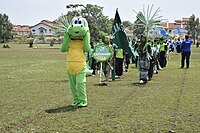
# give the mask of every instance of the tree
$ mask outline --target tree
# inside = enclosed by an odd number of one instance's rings
[[[197,19],[193,13],[191,17],[190,15],[190,18],[186,28],[188,30],[188,34],[191,34],[192,38],[194,41],[195,42],[196,37],[200,34],[200,30],[199,19],[198,17]]]
[[[133,32],[135,36],[138,36],[144,33],[145,29],[145,28],[142,24],[141,19],[140,21],[139,16],[141,16],[142,12],[138,12],[136,18],[137,18],[135,22],[134,21],[133,30],[134,28]]]
[[[123,27],[125,27],[131,30],[133,30],[134,24],[132,22],[128,21],[124,21],[123,22],[122,21]]]
[[[12,28],[12,24],[10,23],[9,18],[6,14],[0,14],[0,42],[4,43],[5,42],[12,38],[12,33],[11,32]]]
[[[98,6],[96,5],[88,4],[85,6],[81,4],[70,4],[66,6],[68,10],[69,9],[72,11],[68,11],[67,16],[69,21],[70,19],[71,21],[72,16],[76,16],[81,15],[86,18],[89,24],[90,32],[91,36],[91,40],[93,41],[97,41],[99,39],[97,38],[103,35],[100,33],[105,33],[110,34],[111,32],[112,26],[112,22],[108,17],[103,14],[103,7]]]
[[[55,33],[56,36],[61,37],[59,36],[64,36],[65,31],[66,32],[69,25],[69,21],[67,15],[62,15],[57,19],[55,21],[56,25],[54,29]]]
[[[162,16],[159,15],[160,11],[160,8],[158,8],[154,11],[156,12],[153,12],[153,4],[151,7],[148,5],[146,12],[144,6],[143,8],[143,12],[140,11],[140,12],[133,11],[136,13],[137,13],[137,19],[135,23],[136,30],[140,30],[138,31],[141,32],[143,31],[143,35],[144,33],[148,39],[149,35],[149,31],[154,28],[159,27],[160,27],[160,25],[162,22],[163,21]]]

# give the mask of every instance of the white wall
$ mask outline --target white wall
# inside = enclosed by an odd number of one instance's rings
[[[36,25],[32,27],[31,26],[31,31],[34,36],[39,35],[41,35],[41,30],[43,30],[43,35],[46,36],[54,36],[54,32],[52,28],[50,26],[40,23]]]

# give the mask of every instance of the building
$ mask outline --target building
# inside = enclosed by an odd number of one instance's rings
[[[28,36],[30,35],[30,26],[26,25],[14,25],[12,29],[12,33],[17,35]]]
[[[176,26],[180,28],[184,28],[184,30],[187,26],[187,22],[188,23],[190,18],[182,18],[182,20],[175,20],[176,24]]]
[[[165,23],[160,26],[162,26],[167,29],[171,30],[177,28],[181,28],[185,29],[187,27],[187,23],[188,23],[190,18],[183,18],[179,20],[175,20],[175,22],[169,23]]]
[[[165,23],[160,26],[163,26],[166,30],[167,28],[168,32],[172,33],[174,35],[179,34],[179,35],[187,33],[186,28],[188,23],[190,19],[191,18],[181,18],[183,19],[178,19],[174,21],[176,22],[169,23]]]
[[[41,22],[35,25],[30,27],[30,29],[34,37],[40,35],[42,35],[46,37],[51,37],[55,36],[54,30],[53,30],[55,27],[56,23],[53,21],[54,22],[47,20],[42,20]]]

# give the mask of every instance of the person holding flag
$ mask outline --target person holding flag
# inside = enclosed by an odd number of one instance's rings
[[[122,58],[121,56],[123,51],[127,53],[130,58],[132,56],[134,58],[136,57],[133,51],[134,51],[129,42],[125,32],[124,31],[123,27],[118,11],[118,10],[117,8],[114,20],[112,27],[111,38],[113,45],[114,48],[116,46],[117,49],[113,48],[116,49],[114,50],[119,52],[117,56],[117,53],[116,54],[117,57],[119,55],[120,58]],[[121,76],[121,73],[118,73],[118,76]],[[111,77],[115,77],[114,75]]]

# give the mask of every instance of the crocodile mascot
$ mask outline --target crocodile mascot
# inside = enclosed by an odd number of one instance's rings
[[[86,70],[87,72],[86,63],[86,56],[85,58],[86,52],[90,52],[90,36],[88,24],[86,19],[82,17],[74,17],[66,33],[65,34],[62,46],[61,47],[61,52],[67,52],[66,63],[67,70],[67,74],[69,81],[72,95],[73,99],[72,106],[82,107],[86,107],[87,105],[86,85]]]

